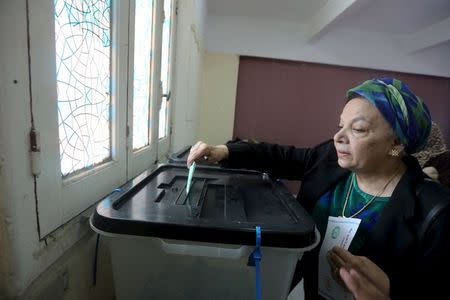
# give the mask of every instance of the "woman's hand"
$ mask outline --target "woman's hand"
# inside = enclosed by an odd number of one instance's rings
[[[224,159],[228,158],[229,154],[228,148],[224,145],[209,145],[199,140],[195,145],[191,147],[189,155],[187,160],[187,164],[188,168],[194,161],[206,160],[209,162],[218,162]]]
[[[439,174],[436,168],[431,166],[430,166],[422,168],[424,169],[421,170],[432,179],[438,182]]]
[[[348,251],[340,247],[334,247],[328,254],[328,259],[331,266],[332,270],[339,270],[338,274],[333,274],[333,277],[338,276],[338,280],[341,280],[357,300],[389,299],[389,294],[390,286],[389,279],[385,272],[374,263],[366,257],[362,256],[355,256]]]

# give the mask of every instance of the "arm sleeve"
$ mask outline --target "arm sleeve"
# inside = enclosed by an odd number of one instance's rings
[[[227,145],[229,151],[229,155],[228,159],[221,162],[221,165],[228,168],[243,168],[261,171],[269,174],[270,176],[282,179],[297,180],[302,180],[303,176],[311,169],[316,162],[322,158],[326,152],[323,150],[329,148],[331,141],[327,141],[313,148],[297,148],[293,146],[287,146],[265,143],[254,144],[245,142],[229,143]]]
[[[448,295],[448,272],[450,268],[450,207],[448,204],[446,209],[437,217],[427,232],[426,237],[422,244],[418,246],[419,251],[417,252],[416,262],[411,261],[410,270],[407,266],[403,271],[397,270],[402,276],[397,276],[398,282],[391,280],[391,295],[392,299],[442,299],[443,295]]]
[[[429,291],[431,295],[440,296],[448,294],[448,276],[443,274],[447,274],[450,269],[450,205],[447,205],[445,209],[439,215],[431,226],[427,234],[423,254],[423,260],[419,265],[419,271],[417,274],[422,280],[419,280],[418,285],[423,280],[423,289]]]

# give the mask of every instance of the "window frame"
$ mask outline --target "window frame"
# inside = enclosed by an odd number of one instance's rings
[[[171,63],[169,73],[168,90],[170,97],[167,103],[167,121],[166,136],[160,139],[158,138],[158,160],[163,161],[165,156],[168,154],[170,147],[171,140],[172,122],[172,106],[173,100],[172,98],[174,94],[173,89],[175,85],[174,82],[175,76],[174,76],[176,68],[175,63],[176,52],[175,51],[176,47],[177,23],[177,14],[178,0],[170,0],[171,2],[172,17],[173,17],[171,25],[170,40],[169,44],[170,46],[170,51],[169,55]],[[161,107],[162,101],[162,83],[160,80],[160,93],[158,109]],[[159,109],[158,110],[158,125],[159,123]],[[163,16],[164,12],[163,7],[162,7]],[[162,42],[162,35],[161,37],[161,44]],[[164,5],[162,0],[162,6]]]
[[[153,43],[155,51],[153,56],[150,93],[152,142],[148,146],[133,152],[132,145],[132,104],[130,80],[132,72],[133,58],[132,36],[134,36],[134,17],[130,18],[134,5],[134,0],[111,0],[111,80],[112,84],[111,93],[111,160],[75,174],[62,177],[60,166],[60,156],[56,81],[54,0],[38,0],[29,2],[29,11],[30,21],[29,26],[30,50],[31,102],[35,128],[40,134],[41,149],[40,156],[41,173],[36,179],[37,215],[39,219],[41,238],[50,233],[96,203],[116,188],[144,171],[155,166],[158,152],[163,147],[158,139],[159,113],[159,101],[161,94],[159,87],[162,34],[162,24],[161,19],[163,0],[154,0],[154,9],[155,13]],[[170,131],[166,139],[170,141]]]
[[[154,0],[152,16],[153,23],[152,30],[152,49],[153,53],[150,64],[151,66],[149,99],[150,109],[150,131],[149,144],[139,149],[135,150],[133,148],[133,92],[134,64],[134,43],[135,33],[133,24],[135,24],[135,0],[130,0],[129,18],[128,53],[128,89],[127,106],[128,110],[127,117],[128,121],[127,126],[127,179],[129,180],[143,172],[146,169],[154,167],[157,157],[157,144],[155,140],[155,126],[157,129],[158,123],[155,115],[156,95],[155,82],[159,77],[156,71],[158,55],[158,46],[157,42],[158,38],[158,3],[161,1]]]

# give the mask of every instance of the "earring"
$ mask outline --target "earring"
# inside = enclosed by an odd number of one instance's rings
[[[400,150],[396,148],[394,148],[390,150],[389,153],[390,156],[397,157],[400,155]]]

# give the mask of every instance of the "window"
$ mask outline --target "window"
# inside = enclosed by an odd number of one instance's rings
[[[166,92],[170,86],[172,35],[173,15],[168,12],[168,35],[163,35],[163,10],[173,10],[172,0],[37,0],[29,2],[31,66],[33,109],[36,128],[41,133],[41,174],[37,179],[37,187],[39,218],[42,237],[66,222],[108,194],[116,187],[154,165],[159,154],[167,151],[169,118],[167,96],[162,110],[160,83],[165,82]],[[165,137],[158,140],[160,123]],[[161,109],[164,120],[158,121]],[[162,57],[166,61],[163,68]]]
[[[63,176],[85,169],[91,168],[103,162],[111,161],[111,109],[110,84],[111,72],[110,68],[111,46],[110,1],[73,1],[55,0],[55,30],[56,70],[59,138],[61,163],[61,172]]]
[[[172,86],[172,77],[174,66],[174,46],[176,23],[175,13],[176,9],[174,0],[164,0],[163,3],[162,19],[163,17],[162,34],[160,74],[160,89],[158,119],[159,117],[158,136],[158,157],[160,161],[169,150],[170,134],[170,121],[171,107],[170,102]]]
[[[152,55],[153,11],[153,1],[145,0],[136,0],[134,30],[135,30],[134,41],[134,59],[133,100],[133,149],[136,150],[148,145],[151,133],[148,120],[150,119],[150,83]]]

